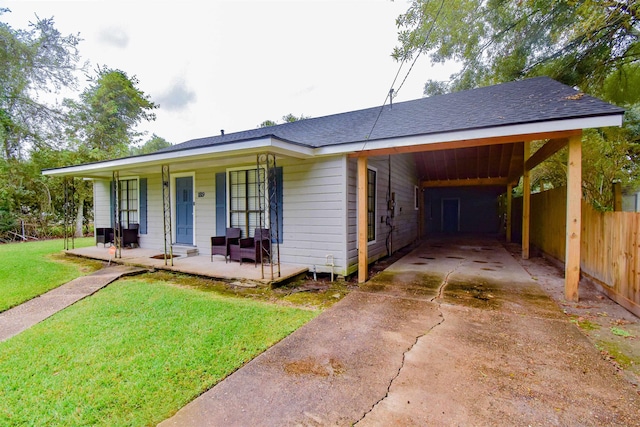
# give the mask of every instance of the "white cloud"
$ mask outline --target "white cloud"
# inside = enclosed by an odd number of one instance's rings
[[[98,35],[99,41],[105,44],[113,46],[117,48],[123,49],[127,47],[129,43],[129,37],[127,33],[122,27],[112,26],[102,29]]]
[[[160,93],[157,97],[153,98],[154,101],[160,104],[160,108],[170,111],[178,111],[183,110],[193,103],[197,100],[196,92],[188,87],[183,79],[178,79],[171,84],[171,86],[164,92]]]

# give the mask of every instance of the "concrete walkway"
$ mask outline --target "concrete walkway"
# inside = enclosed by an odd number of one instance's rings
[[[450,240],[425,244],[396,263],[356,291],[184,407],[160,426],[273,426],[504,425],[640,426],[640,397],[632,385],[623,379],[558,307],[498,242]]]
[[[101,269],[90,275],[77,278],[50,291],[4,312],[0,313],[0,342],[6,340],[40,322],[61,310],[94,293],[123,276],[137,274],[147,270],[134,267],[122,266],[114,266]]]

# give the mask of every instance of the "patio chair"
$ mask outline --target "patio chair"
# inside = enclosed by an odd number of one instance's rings
[[[121,232],[122,242],[122,246],[126,246],[137,247],[139,246],[138,237],[139,224],[135,223],[130,223],[128,228],[122,229]]]
[[[226,228],[225,236],[219,236],[211,237],[211,261],[213,261],[213,255],[223,255],[225,258],[225,262],[228,262],[228,258],[230,254],[230,250],[229,248],[231,244],[238,244],[241,234],[241,228]]]
[[[96,228],[95,230],[96,242],[96,246],[100,243],[102,243],[104,248],[105,247],[107,242],[111,244],[113,239],[113,229],[111,228]]]
[[[244,258],[245,259],[253,260],[256,267],[258,260],[262,263],[262,262],[265,257],[269,257],[270,251],[270,233],[269,229],[255,228],[254,238],[249,238],[239,239],[239,243],[230,245],[230,260],[239,261],[241,265]]]

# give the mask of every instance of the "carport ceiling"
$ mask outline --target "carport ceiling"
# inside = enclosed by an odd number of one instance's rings
[[[423,187],[446,186],[495,185],[505,186],[509,184],[515,184],[522,174],[524,155],[524,144],[522,142],[508,143],[429,151],[414,153],[417,171]]]

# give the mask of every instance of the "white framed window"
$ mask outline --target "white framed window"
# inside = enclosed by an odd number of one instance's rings
[[[375,242],[376,238],[376,226],[377,222],[376,207],[377,199],[376,195],[377,189],[377,171],[372,168],[368,168],[367,173],[367,242]]]
[[[129,178],[119,180],[119,214],[120,224],[125,228],[129,228],[131,224],[135,223],[139,224],[139,183],[138,178]]]
[[[236,227],[241,229],[243,237],[252,237],[256,228],[260,227],[260,216],[264,222],[267,229],[268,227],[267,206],[267,194],[264,194],[264,199],[260,201],[259,187],[260,183],[266,186],[266,171],[262,168],[258,168],[245,169],[231,169],[227,170],[228,195],[228,223],[229,227]]]

